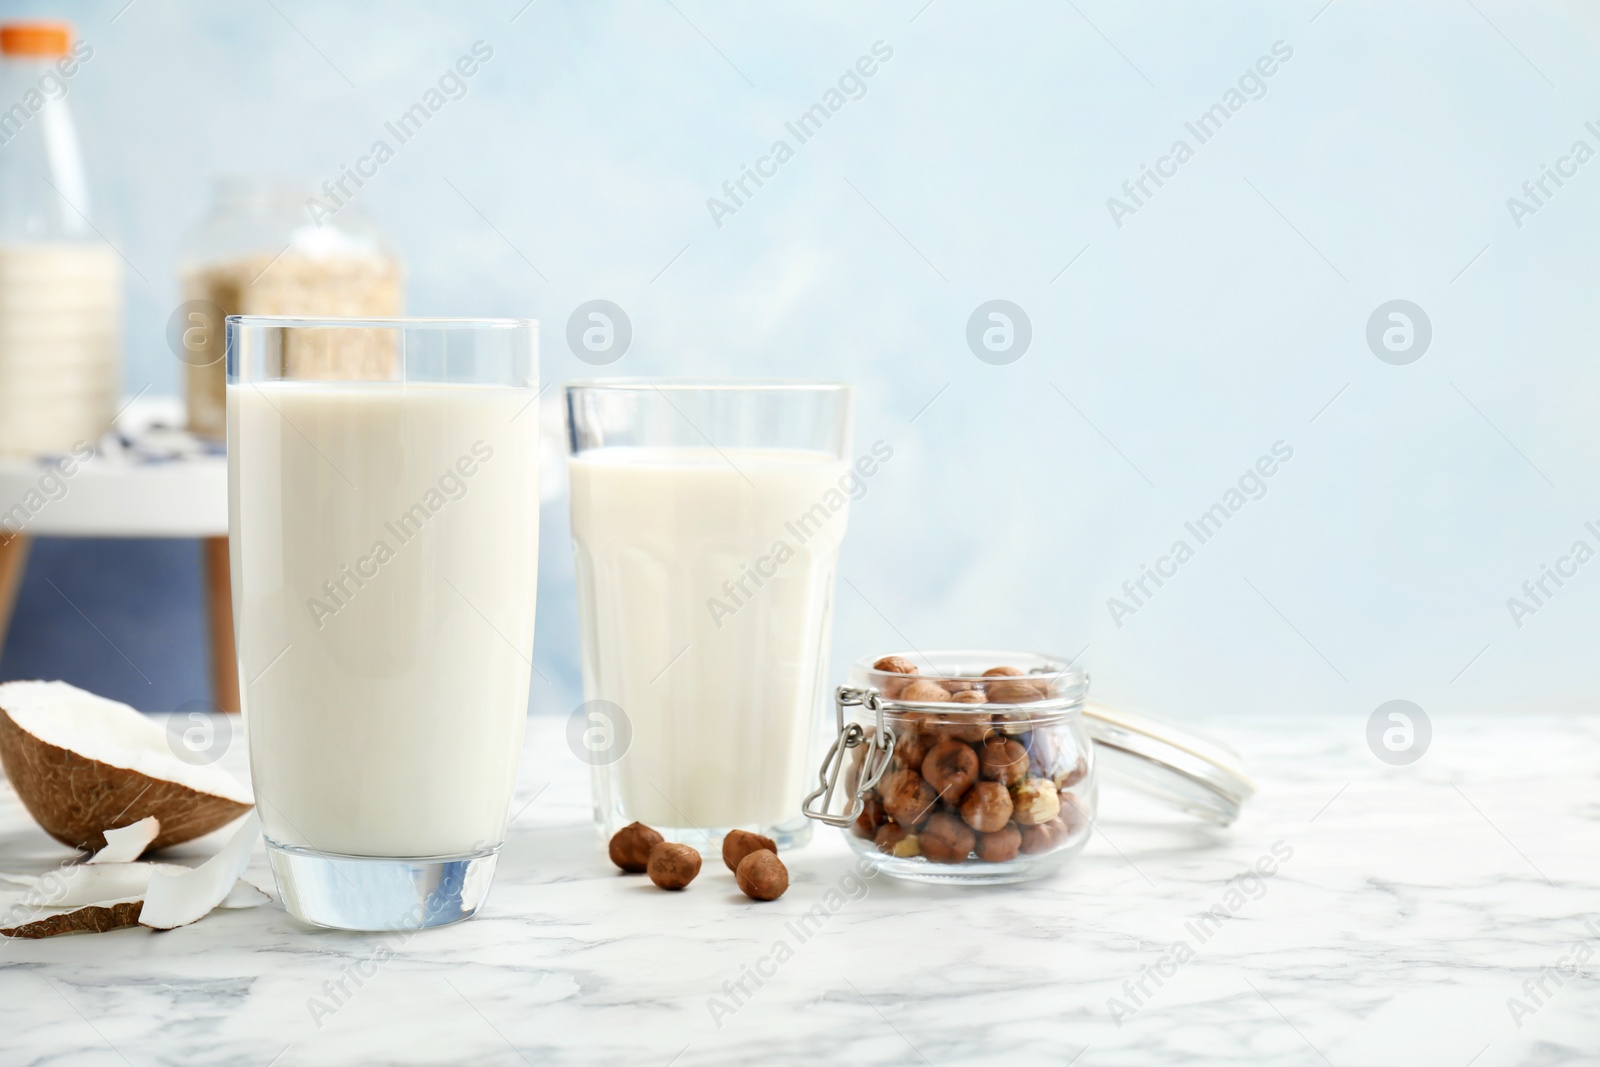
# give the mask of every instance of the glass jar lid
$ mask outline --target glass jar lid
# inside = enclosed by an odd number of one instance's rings
[[[1238,754],[1224,745],[1162,720],[1092,704],[1083,709],[1084,722],[1095,745],[1097,763],[1107,775],[1185,811],[1225,826],[1231,824],[1257,789],[1244,772]]]

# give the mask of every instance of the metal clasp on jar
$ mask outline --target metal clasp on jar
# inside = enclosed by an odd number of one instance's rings
[[[876,786],[889,765],[895,742],[894,731],[887,725],[879,693],[876,689],[839,686],[835,694],[837,734],[824,759],[819,774],[819,787],[803,799],[802,810],[806,817],[840,827],[849,827],[863,812],[865,793]],[[833,816],[829,810],[849,750],[863,744],[871,746],[865,754],[860,777],[851,793],[850,811]],[[858,723],[846,721],[846,707],[866,707],[875,716],[875,728],[871,734]],[[812,807],[820,799],[820,807]]]

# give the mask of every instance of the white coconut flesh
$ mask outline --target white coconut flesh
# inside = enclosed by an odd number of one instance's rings
[[[87,861],[88,864],[129,863],[136,861],[160,833],[160,821],[154,816],[147,816],[128,826],[102,831],[107,844]]]
[[[212,764],[191,764],[175,755],[163,726],[129,706],[54,680],[0,683],[0,759],[25,806],[42,827],[62,842],[91,851],[105,846],[104,830],[121,828],[153,815],[159,819],[160,831],[146,846],[157,850],[198,837],[234,820],[254,803],[250,792],[235,776]]]
[[[181,872],[189,869],[180,865],[134,862],[133,863],[73,864],[33,878],[31,884],[0,896],[0,908],[22,906],[69,908],[144,897],[152,876],[156,871]]]
[[[25,894],[20,896],[0,896],[0,937],[41,938],[63,934],[100,932],[139,925],[144,903],[143,895],[69,904],[65,901],[57,901],[52,905],[39,905],[36,899]],[[271,896],[246,880],[240,878],[216,907],[227,910],[249,909],[270,902]],[[173,865],[145,864],[153,868]],[[174,874],[189,868],[177,868]]]
[[[120,862],[72,864],[42,875],[0,875],[14,887],[0,894],[0,936],[38,938],[75,933],[99,932],[139,925],[168,930],[197,921],[215,909],[244,909],[269,902],[271,897],[241,877],[260,832],[257,817],[252,812],[218,853],[195,868],[166,863]]]
[[[197,867],[176,873],[160,870],[152,873],[139,917],[139,924],[157,929],[171,929],[195,922],[225,902],[242,877],[260,833],[259,817],[252,811],[242,821],[232,836],[219,852]]]
[[[268,894],[247,880],[240,878],[217,907],[228,910],[248,909],[270,902],[271,898]]]
[[[26,808],[45,830],[62,842],[95,853],[87,862],[69,864],[43,875],[0,874],[0,935],[31,938],[111,930],[140,924],[166,930],[196,921],[217,908],[249,908],[270,901],[270,896],[241,878],[261,829],[254,813],[248,814],[220,851],[197,867],[137,861],[143,853],[202,836],[249,812],[253,799],[244,784],[217,766],[191,764],[176,755],[162,726],[134,709],[60,682],[0,683],[0,762]]]

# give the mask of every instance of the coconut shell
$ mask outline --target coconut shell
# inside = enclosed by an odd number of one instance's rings
[[[38,939],[73,933],[99,933],[122,928],[137,926],[143,900],[129,901],[86,906],[68,912],[52,915],[13,927],[0,928],[0,936],[28,939]]]
[[[160,849],[199,837],[240,817],[252,806],[237,799],[197,789],[187,784],[94,759],[45,741],[19,726],[4,707],[4,690],[0,688],[0,763],[26,809],[46,832],[63,843],[92,853],[106,846],[103,830],[121,828],[153,815],[160,821],[160,832],[149,848]],[[172,756],[174,778],[183,776],[188,767]]]

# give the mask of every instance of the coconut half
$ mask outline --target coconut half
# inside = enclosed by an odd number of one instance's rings
[[[236,819],[254,805],[249,790],[229,773],[211,764],[194,765],[176,757],[164,728],[129,706],[57,681],[21,681],[0,684],[0,762],[27,810],[45,830],[62,843],[91,852],[106,847],[105,830],[125,827],[151,816],[159,820],[159,832],[146,847],[160,849],[196,838]]]

